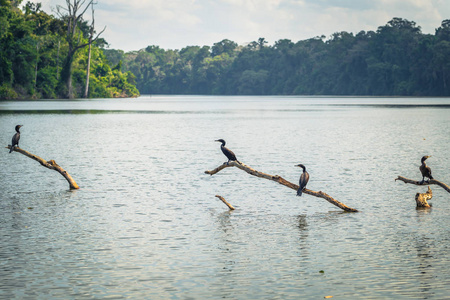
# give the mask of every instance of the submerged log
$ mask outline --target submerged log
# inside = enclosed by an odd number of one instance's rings
[[[425,193],[417,193],[415,197],[416,203],[417,208],[429,208],[432,206],[426,201],[429,200],[432,198],[432,191],[428,185],[428,191]]]
[[[450,193],[450,187],[446,184],[440,181],[433,179],[431,179],[427,181],[421,182],[423,181],[418,181],[410,179],[401,176],[397,176],[399,177],[395,179],[395,181],[399,180],[404,182],[405,184],[407,183],[421,186],[422,185],[430,185],[434,184],[438,185]]]
[[[79,187],[75,181],[73,179],[70,174],[61,167],[53,160],[51,160],[47,161],[40,157],[20,148],[16,146],[15,146],[13,150],[39,162],[42,166],[46,167],[46,168],[54,170],[61,174],[68,182],[70,186],[70,189],[79,189]],[[9,144],[6,148],[10,149],[11,147]]]
[[[236,209],[221,196],[219,195],[214,196],[218,198],[224,203],[224,204],[228,206],[230,210],[234,210]]]
[[[246,172],[251,175],[262,178],[274,181],[292,189],[296,190],[300,187],[297,185],[292,183],[277,175],[272,175],[261,172],[256,170],[252,168],[247,165],[233,161],[228,162],[230,163],[225,163],[214,169],[210,171],[205,171],[206,174],[213,175],[228,167],[236,167]],[[334,205],[346,211],[351,212],[358,212],[358,210],[347,206],[333,198],[327,194],[321,191],[317,192],[304,188],[303,193],[311,195],[317,197],[322,198]]]

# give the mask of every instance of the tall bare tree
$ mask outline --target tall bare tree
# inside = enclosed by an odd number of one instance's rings
[[[56,7],[57,13],[66,23],[67,27],[66,40],[68,44],[68,52],[63,64],[61,72],[61,81],[65,87],[66,98],[73,99],[72,74],[73,59],[77,51],[89,45],[100,37],[106,28],[106,27],[93,38],[89,38],[89,42],[82,42],[81,38],[82,32],[79,30],[78,25],[83,19],[84,14],[90,6],[96,4],[93,0],[66,0],[66,7],[58,6]],[[93,19],[91,29],[93,33],[95,32],[93,27],[94,19]]]
[[[93,3],[91,4],[92,12],[92,21],[89,32],[88,43],[89,43],[87,67],[86,73],[87,73],[86,77],[86,81],[84,94],[83,97],[86,98],[88,97],[89,87],[90,68],[91,58],[91,48],[95,32],[95,28],[94,23],[95,23],[94,12]]]

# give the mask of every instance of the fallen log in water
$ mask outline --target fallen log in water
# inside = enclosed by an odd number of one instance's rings
[[[430,200],[432,197],[432,191],[428,185],[428,191],[425,193],[417,193],[415,197],[416,203],[417,208],[429,208],[432,206],[428,204],[427,200]]]
[[[283,185],[292,189],[296,190],[300,187],[297,185],[292,183],[277,175],[272,175],[260,172],[242,163],[239,163],[235,161],[230,161],[229,163],[225,163],[221,165],[213,170],[209,171],[205,171],[206,174],[213,175],[228,167],[236,167],[246,172],[251,175],[258,177],[263,178],[277,182]],[[327,194],[321,191],[317,192],[304,188],[303,193],[311,195],[317,197],[322,198],[334,205],[346,211],[351,212],[358,212],[358,209],[351,208],[333,198]]]
[[[404,182],[405,183],[417,185],[421,186],[422,185],[430,185],[434,184],[438,185],[450,193],[450,187],[446,184],[440,181],[433,179],[431,179],[427,181],[421,182],[423,181],[418,181],[410,179],[400,176],[398,176],[395,180],[395,181],[399,180]]]
[[[37,161],[43,166],[49,169],[54,170],[61,174],[68,182],[70,186],[70,189],[79,189],[79,187],[75,181],[73,179],[70,174],[61,167],[53,160],[51,160],[47,161],[40,157],[20,148],[16,146],[15,146],[13,150],[14,151],[22,154],[32,159]],[[6,148],[10,149],[12,145],[8,145]]]

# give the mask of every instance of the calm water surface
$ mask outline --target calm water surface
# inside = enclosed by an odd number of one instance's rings
[[[398,175],[421,180],[418,168],[422,155],[432,155],[428,162],[436,179],[450,184],[450,99],[367,98],[215,97],[143,97],[136,99],[109,100],[0,102],[0,139],[4,146],[10,144],[15,124],[23,124],[20,147],[46,159],[53,159],[69,172],[80,186],[80,190],[70,191],[63,177],[16,152],[9,154],[6,148],[0,158],[0,299],[91,299],[95,298],[130,299],[320,299],[329,295],[336,299],[442,299],[450,297],[450,194],[433,185],[433,209],[416,211],[414,196],[427,188],[393,181]],[[203,174],[226,161],[215,140],[223,138],[241,161],[261,171],[297,182],[301,170],[293,165],[306,164],[311,177],[308,188],[323,191],[361,212],[347,213],[321,199],[306,195],[297,198],[294,191],[272,182],[251,176],[235,168],[228,168],[213,176]],[[238,209],[230,211],[216,197],[221,194]]]

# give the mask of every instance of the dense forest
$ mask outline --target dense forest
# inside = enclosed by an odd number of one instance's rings
[[[122,68],[133,73],[136,77],[136,85],[142,94],[173,94],[276,95],[393,95],[416,96],[450,96],[450,20],[444,20],[434,34],[423,34],[415,22],[400,18],[394,18],[385,25],[380,27],[375,31],[362,31],[356,34],[345,32],[337,32],[328,39],[322,36],[296,42],[286,39],[277,40],[271,47],[263,37],[242,47],[229,40],[223,40],[211,46],[189,46],[179,50],[166,50],[151,45],[143,50],[125,53],[120,50],[105,50],[105,55],[112,64],[122,63]]]
[[[102,49],[107,45],[106,41],[98,36],[94,37],[95,30],[94,26],[83,19],[83,12],[91,11],[75,5],[77,1],[73,2],[74,6],[66,10],[73,14],[62,14],[58,17],[48,14],[41,10],[41,4],[36,4],[29,2],[22,6],[20,0],[0,0],[0,99],[29,99],[52,98],[99,97],[133,97],[140,94],[135,85],[135,76],[130,72],[122,72],[120,63],[113,66],[109,65]],[[92,7],[92,15],[94,2],[81,2],[77,3],[89,3]],[[90,73],[88,78],[88,64]]]
[[[277,40],[272,46],[262,37],[243,46],[226,39],[209,46],[188,46],[180,50],[166,50],[156,46],[126,53],[122,50],[106,49],[108,45],[91,23],[82,19],[86,9],[79,15],[61,14],[55,17],[41,10],[41,5],[29,2],[21,6],[22,0],[0,0],[0,99],[21,99],[95,97],[133,97],[142,94],[267,95],[303,95],[450,96],[450,20],[444,20],[434,34],[423,34],[415,22],[396,17],[375,31],[362,31],[358,33],[338,32],[327,38],[322,36],[296,42],[286,39]],[[94,0],[88,0],[94,17]],[[77,3],[81,0],[73,0],[65,3]]]

